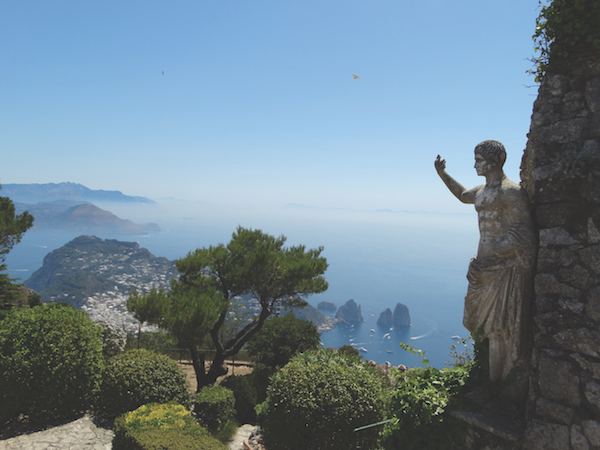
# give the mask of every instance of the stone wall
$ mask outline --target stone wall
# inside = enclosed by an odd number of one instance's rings
[[[523,449],[600,449],[600,61],[588,61],[586,69],[577,73],[548,73],[542,83],[534,107],[528,143],[522,162],[522,183],[531,198],[539,234],[539,249],[535,282],[535,310],[533,328],[532,372],[529,393],[527,428]]]

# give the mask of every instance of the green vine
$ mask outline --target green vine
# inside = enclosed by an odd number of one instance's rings
[[[546,74],[551,63],[567,63],[575,69],[576,57],[586,55],[600,55],[600,0],[554,0],[545,5],[539,0],[541,11],[536,21],[536,30],[532,37],[534,42],[534,50],[536,54],[531,60],[535,66],[527,72],[535,75],[536,82],[540,82]]]
[[[469,379],[472,362],[466,364],[440,370],[430,366],[424,352],[402,342],[399,346],[407,352],[419,356],[424,367],[418,367],[405,371],[391,370],[396,379],[396,385],[389,401],[389,422],[384,429],[382,439],[383,449],[427,450],[431,449],[450,448],[451,443],[459,444],[464,438],[464,428],[446,413],[456,402],[460,402],[461,395]]]

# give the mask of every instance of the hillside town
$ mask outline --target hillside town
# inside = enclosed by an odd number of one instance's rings
[[[152,288],[168,290],[171,279],[177,275],[174,262],[162,257],[156,257],[145,248],[140,248],[138,243],[105,240],[92,236],[81,236],[49,254],[44,260],[44,265],[25,282],[27,286],[37,291],[45,302],[66,302],[87,312],[94,321],[105,322],[126,332],[136,332],[138,328],[137,322],[127,310],[126,301],[131,291],[135,290],[141,293],[148,293]]]

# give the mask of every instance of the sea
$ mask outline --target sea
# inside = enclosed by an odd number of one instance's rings
[[[137,242],[156,256],[177,259],[198,248],[228,242],[238,226],[260,230],[273,235],[287,237],[286,245],[304,245],[308,248],[322,247],[329,266],[324,276],[330,285],[326,292],[305,298],[315,308],[321,300],[333,303],[338,307],[352,299],[360,306],[364,322],[351,325],[340,325],[320,335],[324,347],[338,348],[343,345],[351,345],[358,349],[365,359],[394,365],[421,366],[425,357],[432,366],[442,369],[455,361],[450,353],[454,344],[459,353],[465,349],[460,341],[469,334],[462,324],[464,296],[467,288],[466,274],[469,261],[476,251],[478,238],[476,213],[448,214],[429,212],[389,211],[362,211],[338,209],[312,208],[294,205],[275,208],[227,207],[209,203],[192,203],[166,200],[153,205],[96,204],[122,218],[139,223],[157,222],[162,231],[140,236],[96,234],[100,238]],[[6,260],[10,276],[25,281],[43,264],[43,257],[83,233],[30,229],[9,254]],[[409,327],[392,328],[377,326],[377,318],[387,308],[393,310],[399,301],[409,308],[411,323]],[[403,341],[422,355],[408,353],[400,348]]]

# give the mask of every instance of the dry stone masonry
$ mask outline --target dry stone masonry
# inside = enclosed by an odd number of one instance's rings
[[[521,166],[522,183],[532,203],[539,239],[535,284],[535,311],[533,327],[533,353],[529,395],[527,428],[523,449],[600,449],[600,65],[597,61],[588,61],[586,69],[576,73],[548,73],[543,80],[534,107],[528,143]]]

